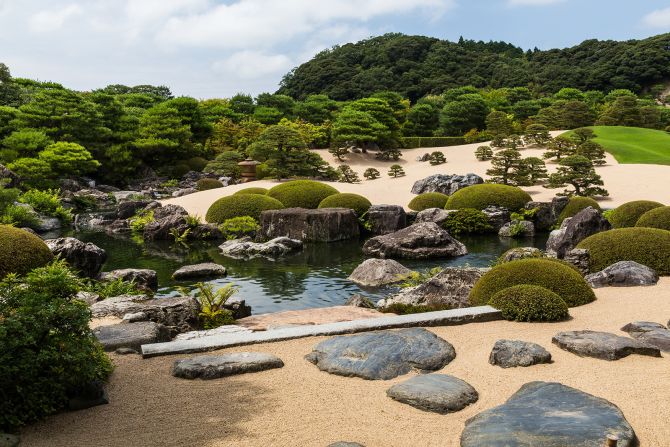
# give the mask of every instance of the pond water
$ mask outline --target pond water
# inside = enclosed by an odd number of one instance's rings
[[[228,277],[211,281],[215,284],[222,285],[232,282],[241,288],[237,296],[251,306],[253,314],[341,305],[355,292],[369,297],[374,302],[393,292],[393,288],[364,290],[346,279],[349,275],[365,258],[361,249],[363,241],[311,244],[306,245],[303,251],[274,261],[262,258],[247,260],[237,260],[220,255],[217,243],[182,245],[168,242],[154,243],[143,243],[128,237],[110,236],[104,233],[77,232],[71,235],[85,242],[92,242],[107,251],[108,259],[102,270],[106,271],[124,268],[143,268],[157,270],[160,288],[157,296],[168,296],[176,293],[176,286],[193,287],[195,282],[176,282],[171,277],[172,273],[181,266],[203,262],[214,262],[227,267]],[[509,248],[519,246],[533,246],[544,249],[548,234],[538,234],[534,238],[520,239],[500,238],[496,235],[463,236],[458,238],[468,247],[469,254],[461,257],[426,261],[400,260],[402,264],[411,269],[418,270],[441,266],[460,266],[468,264],[475,267],[489,266],[496,258]]]

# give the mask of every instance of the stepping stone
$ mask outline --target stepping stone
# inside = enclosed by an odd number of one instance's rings
[[[634,322],[626,325],[621,330],[628,333],[632,337],[636,339],[649,344],[665,352],[670,352],[670,330],[664,326],[660,324],[652,322]]]
[[[321,342],[305,358],[316,365],[321,370],[333,374],[351,377],[358,377],[370,380],[388,380],[407,373],[415,369],[432,371],[441,369],[453,360],[456,355],[454,347],[449,343],[423,328],[410,328],[393,331],[390,330],[371,332],[350,336],[337,336]]]
[[[565,447],[569,446],[590,447],[603,447],[608,434],[618,437],[617,447],[633,447],[636,443],[637,439],[633,429],[617,406],[606,400],[558,383],[538,382],[531,382],[524,385],[502,405],[485,411],[468,420],[461,436],[461,447],[503,446],[508,447]]]
[[[194,379],[199,378],[205,380],[220,378],[226,376],[262,371],[271,369],[284,367],[283,361],[274,355],[262,353],[248,352],[241,353],[233,353],[221,355],[206,355],[190,358],[178,360],[174,363],[172,374],[173,376],[186,379]]]
[[[366,447],[363,445],[358,443],[352,442],[348,442],[340,441],[338,442],[332,443],[327,446],[328,447]]]
[[[580,356],[597,358],[605,360],[618,360],[632,354],[646,355],[654,357],[661,357],[659,349],[647,343],[627,337],[618,336],[610,333],[584,330],[585,331],[576,331],[562,332],[557,334],[552,338],[552,342],[561,348]]]
[[[478,393],[470,384],[453,376],[441,374],[427,374],[414,377],[391,387],[387,391],[388,396],[400,402],[405,403],[422,410],[444,414],[459,411],[478,400]]]
[[[659,281],[659,276],[656,271],[646,266],[633,261],[621,261],[611,265],[599,272],[587,275],[585,279],[592,288],[597,288],[609,286],[620,287],[647,286],[655,285]]]
[[[172,276],[176,280],[181,280],[203,278],[216,278],[226,276],[226,268],[218,264],[209,262],[210,263],[203,263],[184,266],[175,271]]]
[[[503,368],[518,367],[526,367],[537,364],[546,363],[551,363],[551,354],[541,346],[537,344],[523,341],[513,340],[497,340],[489,357],[489,363],[493,365],[497,365]]]
[[[106,351],[113,351],[119,348],[129,348],[140,352],[142,344],[147,344],[170,341],[169,329],[161,324],[149,321],[144,322],[124,323],[98,327],[93,330],[93,333]]]

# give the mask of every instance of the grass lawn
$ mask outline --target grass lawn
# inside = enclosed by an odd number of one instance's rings
[[[643,128],[615,126],[591,126],[597,137],[593,140],[602,145],[608,152],[612,154],[619,163],[630,164],[655,164],[670,165],[670,134],[663,131]]]

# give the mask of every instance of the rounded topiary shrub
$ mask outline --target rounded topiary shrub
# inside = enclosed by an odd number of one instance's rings
[[[652,268],[660,275],[670,275],[670,231],[656,228],[633,227],[616,229],[597,233],[579,242],[576,248],[588,249],[590,254],[590,272],[597,272],[617,262],[627,260],[634,261]]]
[[[201,157],[194,157],[187,160],[186,163],[192,171],[202,172],[206,166],[207,166],[208,162],[205,158]]]
[[[196,182],[196,188],[198,191],[202,191],[214,189],[224,187],[224,184],[220,181],[216,179],[210,178],[202,178]]]
[[[5,225],[0,225],[0,279],[11,273],[25,274],[34,269],[46,265],[53,259],[53,255],[45,243],[37,236],[24,230]]]
[[[323,200],[327,197],[339,193],[336,189],[329,185],[320,182],[309,180],[294,180],[278,185],[270,189],[267,193],[267,195],[281,202],[285,207],[290,208],[298,207],[312,209],[316,209]]]
[[[245,188],[238,191],[233,194],[234,195],[255,194],[266,195],[268,191],[266,188],[256,187],[248,187],[250,188]]]
[[[659,202],[642,200],[625,203],[615,209],[608,215],[608,219],[613,228],[621,228],[634,227],[641,216],[647,212],[656,208],[665,206]]]
[[[600,211],[601,209],[600,205],[593,199],[589,197],[574,196],[570,198],[567,204],[560,214],[558,220],[558,226],[562,223],[564,219],[575,216],[578,213],[589,206],[595,209]]]
[[[327,197],[319,204],[318,208],[348,208],[353,210],[359,217],[365,214],[372,205],[368,199],[360,195],[351,193],[338,193]]]
[[[259,220],[262,211],[286,208],[283,204],[277,200],[264,195],[247,194],[241,195],[234,195],[223,197],[219,199],[211,205],[206,214],[206,220],[211,223],[222,223],[231,218],[247,216]]]
[[[569,307],[579,306],[596,300],[595,294],[577,270],[558,260],[543,258],[539,259],[522,259],[497,265],[479,279],[471,291],[469,298],[471,305],[476,306],[488,304],[489,300],[497,293],[505,288],[524,284],[535,285],[547,288],[561,297]]]
[[[482,210],[490,206],[495,206],[504,207],[512,211],[518,210],[524,207],[526,203],[532,200],[529,194],[517,187],[507,185],[493,184],[479,184],[466,187],[457,191],[450,196],[445,208],[448,209],[455,209],[472,208]]]
[[[664,206],[662,207],[655,208],[643,214],[638,220],[635,226],[638,227],[644,227],[670,230],[670,206]]]
[[[493,295],[488,304],[501,311],[503,318],[514,321],[559,321],[568,318],[568,307],[565,301],[556,293],[544,287],[533,285],[523,284],[506,288]]]
[[[426,209],[433,208],[444,208],[449,198],[450,197],[446,195],[438,192],[429,192],[420,194],[415,197],[409,202],[408,206],[411,210],[418,211],[422,211]]]

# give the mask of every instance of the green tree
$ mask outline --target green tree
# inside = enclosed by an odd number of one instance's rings
[[[241,169],[238,165],[238,163],[244,160],[244,156],[239,152],[231,150],[218,154],[216,158],[208,163],[202,172],[218,174],[217,175],[230,177],[234,179],[239,179],[241,175]]]
[[[309,95],[304,101],[296,103],[294,108],[294,112],[296,116],[310,123],[316,124],[320,124],[333,119],[333,114],[338,108],[337,102],[332,100],[326,95]]]
[[[231,98],[229,102],[231,109],[236,113],[240,115],[244,115],[248,116],[253,114],[255,107],[253,99],[250,95],[239,93]]]
[[[439,125],[439,110],[434,106],[428,103],[420,103],[411,108],[403,125],[402,132],[404,136],[418,136],[423,137],[432,136]]]
[[[475,151],[475,155],[478,160],[483,161],[489,160],[494,157],[493,156],[494,154],[492,148],[489,146],[479,146]]]
[[[503,149],[496,153],[491,160],[491,168],[486,171],[486,174],[491,177],[490,181],[494,183],[506,184],[516,184],[519,179],[519,173],[514,171],[519,169],[521,161],[521,155],[519,151],[515,149]]]
[[[571,135],[578,145],[597,137],[592,129],[583,127],[581,128],[574,129]]]
[[[338,166],[337,170],[339,177],[339,181],[346,183],[359,183],[360,181],[358,174],[348,165],[345,164]]]
[[[96,170],[100,165],[99,161],[94,160],[90,152],[80,145],[75,143],[57,142],[46,147],[43,151],[39,153],[38,158],[44,162],[48,163],[54,173],[59,176],[82,175],[90,173]]]
[[[474,128],[479,129],[484,128],[486,119],[489,110],[482,96],[478,94],[464,94],[454,101],[449,102],[445,105],[440,114],[440,132],[445,135],[456,136],[462,135],[469,130]]]
[[[546,166],[544,161],[537,157],[526,157],[521,160],[519,168],[519,177],[528,177],[528,186],[533,185],[544,179],[548,178]]]
[[[545,159],[550,159],[554,158],[556,161],[560,161],[564,157],[574,155],[576,150],[576,146],[573,140],[563,135],[559,135],[548,143],[547,147],[547,151],[543,155]]]
[[[158,167],[174,161],[187,159],[194,155],[193,146],[190,140],[192,133],[188,124],[183,123],[179,111],[162,103],[149,109],[140,119],[138,134],[138,138],[133,145],[138,149],[140,158],[144,160],[148,165]]]
[[[431,165],[438,165],[446,163],[446,159],[443,153],[439,151],[435,151],[430,154],[430,159],[429,161]]]
[[[513,132],[512,121],[507,114],[501,111],[492,111],[487,115],[486,120],[486,129],[491,135],[496,136],[501,136],[505,137],[509,135]]]
[[[529,143],[533,144],[542,145],[547,144],[552,138],[546,125],[538,124],[530,124],[526,129],[524,135],[524,140]]]
[[[394,178],[400,177],[405,175],[405,173],[402,167],[403,166],[397,165],[399,164],[395,164],[389,167],[388,175]]]
[[[278,124],[284,115],[279,109],[273,107],[261,106],[257,106],[254,111],[253,118],[263,124],[268,125]]]
[[[559,100],[574,101],[584,101],[584,95],[582,91],[578,89],[574,88],[565,87],[554,94],[554,98]]]
[[[332,128],[332,143],[338,145],[352,144],[360,147],[365,150],[369,144],[390,139],[390,133],[387,127],[380,123],[369,113],[360,111],[347,107],[337,116]]]
[[[364,173],[364,177],[368,180],[374,180],[380,177],[380,173],[377,169],[373,168],[367,168]]]
[[[294,99],[288,95],[264,93],[260,93],[256,99],[256,105],[259,107],[263,107],[272,108],[280,112],[281,116],[291,118],[294,114],[294,110],[296,103]]]
[[[15,158],[28,157],[34,157],[39,152],[46,148],[48,145],[53,143],[53,140],[46,135],[43,131],[31,129],[23,129],[13,132],[2,140],[2,147],[6,150],[14,152],[16,154]]]
[[[22,185],[32,188],[47,189],[53,187],[55,182],[52,180],[55,176],[50,165],[46,161],[36,158],[19,158],[8,165],[8,168],[17,174],[21,179]]]
[[[338,146],[334,146],[328,149],[328,151],[339,161],[344,161],[343,157],[347,155],[349,151],[348,147],[342,146],[343,147]]]
[[[591,197],[592,196],[607,196],[608,192],[603,188],[603,182],[601,177],[596,173],[592,163],[588,158],[580,155],[574,155],[561,160],[556,172],[549,175],[549,180],[545,188],[562,188],[570,185],[573,189],[566,189],[558,195],[570,196],[574,195]]]
[[[603,147],[599,144],[593,141],[588,140],[578,145],[576,151],[576,155],[580,155],[585,157],[591,161],[595,165],[602,165],[606,163],[605,155],[605,151]]]
[[[0,106],[7,106],[18,107],[22,101],[20,88],[12,79],[9,68],[4,64],[0,62]]]
[[[384,126],[386,130],[381,137],[375,141],[380,147],[387,148],[393,147],[398,145],[400,140],[400,125],[395,115],[395,111],[384,99],[376,98],[363,98],[348,105],[347,107],[353,110],[366,113],[373,117],[376,121]]]
[[[636,96],[623,95],[616,98],[613,102],[608,105],[596,123],[599,125],[614,126],[626,126],[639,127],[642,123],[642,119],[640,114],[640,110]]]

